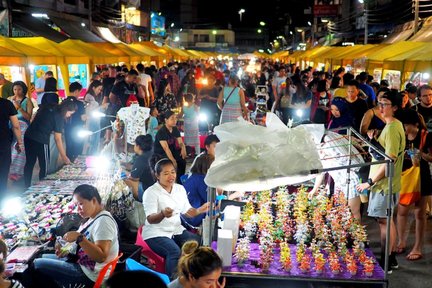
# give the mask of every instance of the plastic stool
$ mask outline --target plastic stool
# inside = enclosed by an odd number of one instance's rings
[[[141,246],[142,248],[142,254],[144,255],[154,262],[155,266],[155,270],[158,272],[165,273],[165,259],[154,252],[142,238],[142,227],[144,226],[140,226],[137,232],[137,236],[135,245]]]

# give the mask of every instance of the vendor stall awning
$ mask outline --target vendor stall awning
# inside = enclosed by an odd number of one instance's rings
[[[13,24],[17,26],[18,28],[27,32],[35,36],[41,36],[50,40],[58,43],[67,40],[68,38],[67,36],[60,33],[50,27],[38,19],[29,14],[20,12],[13,11],[12,14]]]
[[[66,19],[62,19],[57,17],[50,16],[50,19],[58,26],[70,36],[70,38],[75,39],[81,40],[85,42],[105,42],[105,41],[89,30],[87,26],[82,26],[80,22],[71,21]]]

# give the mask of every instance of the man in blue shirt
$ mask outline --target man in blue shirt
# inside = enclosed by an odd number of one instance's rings
[[[367,101],[368,107],[371,108],[376,106],[376,96],[374,91],[372,87],[366,83],[368,79],[368,73],[366,72],[361,72],[359,75],[358,79],[360,83],[359,86],[360,89],[368,96]]]
[[[37,104],[40,105],[45,92],[44,91],[45,86],[45,82],[47,78],[53,77],[53,72],[51,71],[46,71],[44,75],[36,80],[35,85],[35,90],[37,94]]]

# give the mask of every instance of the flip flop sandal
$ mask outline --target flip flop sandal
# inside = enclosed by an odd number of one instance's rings
[[[403,247],[397,246],[395,253],[398,254],[404,254],[406,251],[406,247]]]
[[[407,260],[412,261],[420,260],[422,258],[422,254],[421,253],[417,253],[414,252],[410,253],[406,256]]]

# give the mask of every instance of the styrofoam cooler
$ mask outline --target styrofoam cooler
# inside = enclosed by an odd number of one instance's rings
[[[237,241],[238,237],[240,221],[240,217],[241,211],[240,207],[231,205],[228,205],[224,210],[224,216],[223,229],[232,231],[233,238],[232,247],[232,253],[234,253],[235,245]]]
[[[231,230],[222,229],[218,229],[217,247],[217,251],[218,255],[222,258],[223,264],[224,267],[231,266],[232,262],[232,252],[233,234]]]

